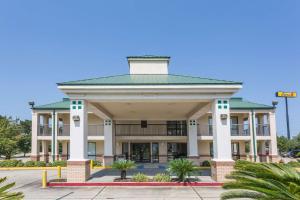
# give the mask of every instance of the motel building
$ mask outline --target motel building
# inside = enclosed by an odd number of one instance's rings
[[[57,83],[58,88],[68,97],[60,101],[32,108],[32,149],[31,156],[32,160],[43,160],[47,162],[55,160],[67,160],[67,182],[84,182],[90,177],[90,159],[102,161],[104,166],[109,166],[117,159],[129,159],[139,163],[164,163],[177,158],[187,158],[199,166],[203,161],[212,160],[212,178],[217,181],[224,181],[224,176],[231,172],[235,160],[242,159],[260,162],[275,162],[278,158],[276,135],[275,107],[247,101],[242,98],[232,96],[242,88],[242,83],[238,82],[169,74],[169,67],[170,57],[162,56],[131,56],[127,58],[129,66],[129,74]]]

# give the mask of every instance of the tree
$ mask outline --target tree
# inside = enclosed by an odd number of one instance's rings
[[[233,181],[225,183],[223,187],[225,189],[230,189],[231,191],[223,193],[221,197],[224,200],[229,199],[244,198],[266,200],[272,199],[289,200],[300,200],[300,173],[296,171],[293,167],[284,164],[264,163],[254,163],[246,161],[238,161],[235,166],[235,171],[230,174],[227,178],[232,179]]]
[[[32,121],[30,120],[23,120],[25,121],[20,121],[21,130],[21,134],[22,133],[29,135],[31,134],[32,128]]]
[[[18,150],[17,141],[11,140],[13,139],[5,138],[0,138],[0,154],[5,156],[5,159],[12,159],[10,158],[18,152]]]
[[[10,118],[5,117],[1,117],[0,120],[0,155],[4,155],[6,159],[10,159],[12,155],[16,154],[18,149],[17,146],[17,137],[20,133],[20,125],[18,124]]]
[[[300,132],[298,135],[294,137],[290,140],[289,140],[285,137],[283,136],[277,137],[277,145],[280,153],[284,153],[295,149],[300,149]]]
[[[20,134],[22,135],[18,136],[17,142],[17,146],[21,153],[22,152],[24,155],[25,158],[26,154],[26,153],[30,152],[31,148],[31,135],[29,134]]]
[[[11,189],[11,188],[15,186],[15,183],[10,183],[10,184],[2,186],[1,188],[0,186],[0,199],[2,200],[2,199],[19,200],[23,199],[24,197],[23,193],[19,192],[9,192],[7,191]],[[5,176],[4,178],[0,178],[0,184],[3,184],[7,179]]]

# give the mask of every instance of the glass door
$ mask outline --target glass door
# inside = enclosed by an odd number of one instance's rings
[[[131,156],[133,161],[140,163],[144,163],[151,162],[150,153],[150,143],[131,143]]]

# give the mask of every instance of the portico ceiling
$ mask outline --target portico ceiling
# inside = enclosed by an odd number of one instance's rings
[[[93,103],[94,105],[98,105],[112,115],[113,119],[119,120],[124,119],[124,120],[128,119],[133,120],[163,120],[172,119],[176,120],[184,119],[188,118],[190,113],[199,108],[203,107],[209,103],[205,102],[200,102],[202,103],[196,102],[165,102],[161,103],[157,102],[102,102],[100,103]]]

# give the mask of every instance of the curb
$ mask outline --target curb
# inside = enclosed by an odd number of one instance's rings
[[[0,171],[15,170],[56,170],[59,168],[57,167],[10,167],[8,168],[0,168]],[[66,169],[66,167],[61,167],[61,169]]]
[[[179,182],[181,183],[175,182],[127,182],[94,182],[76,183],[72,183],[64,182],[66,183],[56,182],[50,182],[46,185],[49,187],[79,187],[106,186],[156,186],[160,187],[165,186],[189,186],[208,187],[219,187],[223,186],[223,183],[213,182],[193,182],[189,183]]]

